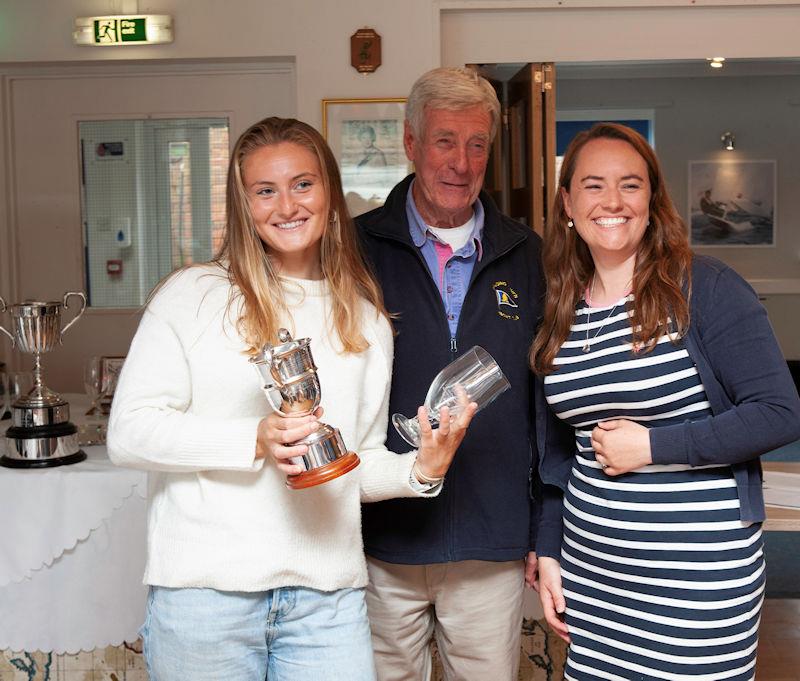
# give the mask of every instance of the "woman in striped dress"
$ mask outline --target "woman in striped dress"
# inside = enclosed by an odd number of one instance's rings
[[[574,428],[576,445],[572,467],[543,455],[539,470],[547,488],[543,518],[553,518],[555,504],[560,502],[564,533],[560,555],[539,555],[540,594],[549,624],[570,643],[565,678],[571,681],[628,680],[744,681],[754,678],[759,618],[764,595],[764,566],[760,522],[764,517],[758,455],[800,437],[800,401],[763,310],[747,283],[718,260],[691,256],[684,227],[666,191],[658,161],[646,141],[629,127],[602,123],[576,137],[566,153],[544,253],[548,290],[544,323],[531,351],[534,369],[545,377],[545,395],[554,412]]]

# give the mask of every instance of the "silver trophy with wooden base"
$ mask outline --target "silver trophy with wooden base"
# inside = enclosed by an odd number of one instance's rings
[[[0,459],[0,465],[15,468],[37,468],[76,463],[85,459],[86,455],[78,446],[77,426],[70,422],[69,404],[59,395],[45,386],[42,379],[41,355],[62,343],[64,333],[76,322],[85,310],[86,298],[82,292],[67,292],[61,302],[44,302],[28,301],[7,306],[4,300],[0,297],[0,313],[8,310],[11,316],[13,333],[0,325],[0,330],[10,338],[13,345],[23,352],[34,355],[34,386],[27,395],[20,396],[11,404],[12,424],[6,431],[6,452]],[[61,308],[67,308],[70,297],[79,298],[79,309],[71,321],[61,329]]]
[[[270,404],[276,412],[285,417],[304,416],[313,413],[321,402],[321,389],[310,349],[310,338],[294,340],[288,330],[281,328],[279,332],[280,345],[266,344],[258,354],[249,360],[255,367],[262,382],[263,389]],[[309,451],[301,457],[297,457],[291,462],[304,466],[305,472],[287,477],[287,486],[293,489],[302,489],[318,485],[341,476],[358,466],[360,461],[356,453],[348,451],[338,429],[321,422],[317,431],[292,445],[307,445]]]

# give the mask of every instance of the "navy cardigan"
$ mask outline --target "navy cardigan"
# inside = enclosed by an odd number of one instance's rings
[[[706,256],[693,256],[689,330],[684,340],[689,356],[696,365],[713,414],[703,419],[649,429],[652,460],[658,464],[682,463],[697,466],[722,463],[731,465],[737,485],[742,521],[761,522],[765,516],[759,455],[800,438],[800,399],[763,307],[753,289],[736,272],[720,261]],[[546,449],[540,464],[540,476],[546,484],[539,533],[541,539],[548,537],[547,543],[536,547],[539,554],[559,558],[559,546],[553,541],[561,526],[561,490],[565,489],[571,470],[571,459],[548,460],[548,455],[560,449]]]
[[[729,267],[714,258],[695,256],[692,270],[691,317],[689,332],[685,339],[687,349],[699,372],[713,415],[705,419],[652,429],[650,435],[653,463],[686,463],[695,466],[728,462],[733,467],[741,508],[741,520],[748,522],[759,522],[765,519],[761,471],[759,455],[800,438],[800,399],[763,307],[751,287]]]

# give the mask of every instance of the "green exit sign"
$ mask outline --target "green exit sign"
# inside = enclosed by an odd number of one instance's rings
[[[94,20],[94,43],[101,44],[142,43],[147,42],[146,17],[135,17],[133,18],[99,18]]]
[[[129,46],[171,43],[173,39],[172,17],[168,15],[159,15],[144,14],[140,15],[120,15],[81,17],[76,18],[74,23],[73,40],[76,45],[87,46]]]

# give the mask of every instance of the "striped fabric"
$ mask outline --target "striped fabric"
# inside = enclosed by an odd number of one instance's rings
[[[546,378],[546,395],[554,411],[575,428],[577,452],[564,503],[564,535],[561,566],[571,641],[565,674],[568,681],[627,680],[746,681],[754,678],[758,625],[764,590],[764,566],[760,525],[745,526],[739,519],[739,501],[729,466],[650,465],[619,477],[607,476],[595,460],[589,437],[597,421],[623,417],[653,427],[708,417],[710,411],[699,376],[683,345],[664,336],[652,352],[638,356],[632,352],[630,322],[623,302],[613,308],[590,308],[580,303],[569,337],[556,357],[557,371]],[[584,353],[587,335],[591,348]]]

